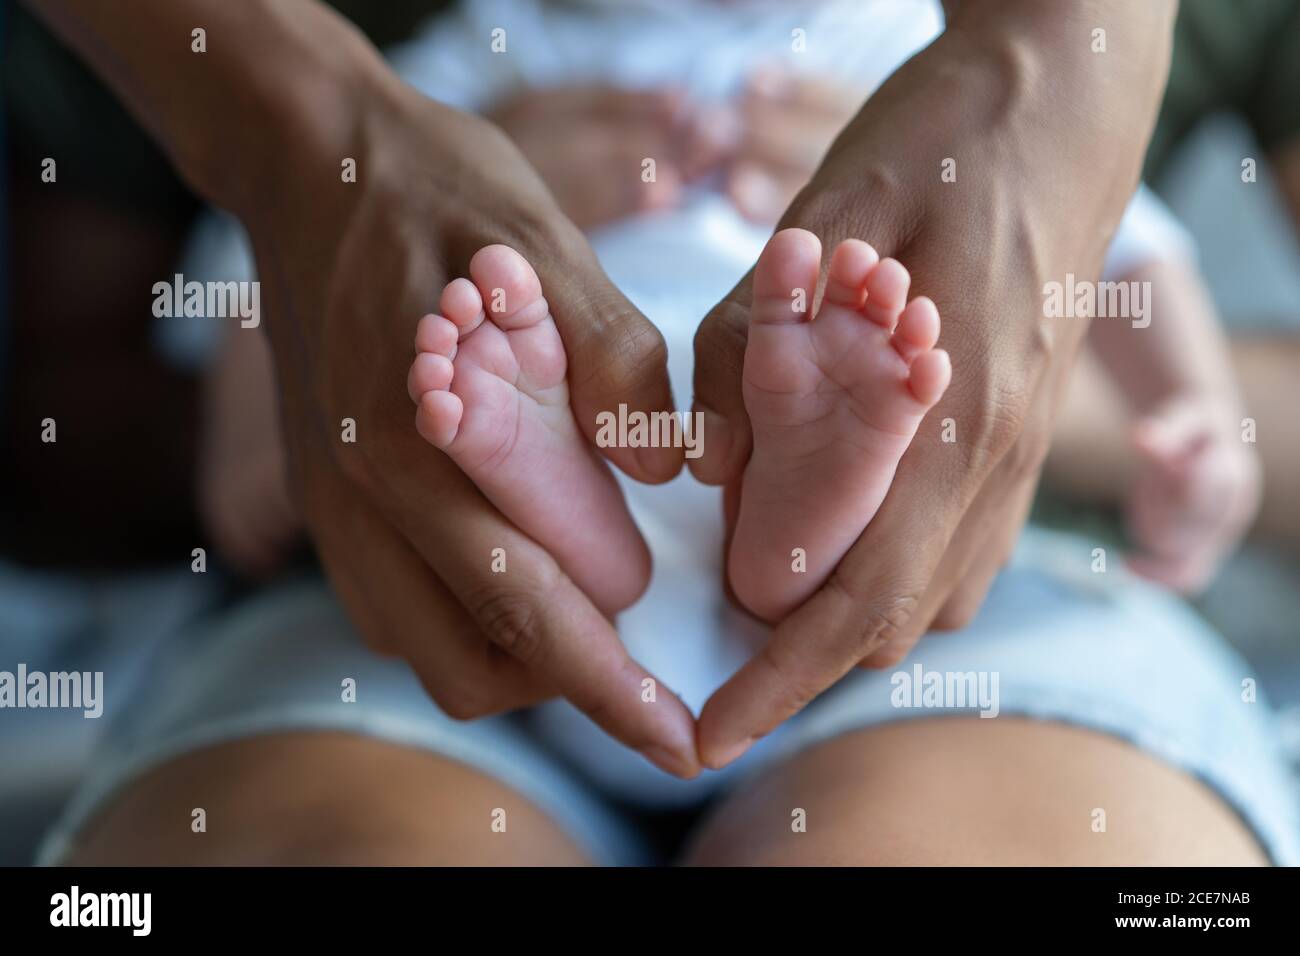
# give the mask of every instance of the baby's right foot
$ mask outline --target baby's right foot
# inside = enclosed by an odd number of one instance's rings
[[[569,576],[607,616],[627,607],[643,593],[650,576],[650,556],[608,467],[580,432],[570,407],[566,379],[567,357],[536,273],[518,252],[500,244],[479,249],[470,262],[471,279],[457,278],[445,287],[440,302],[441,315],[427,315],[418,323],[416,353],[408,378],[408,391],[418,407],[415,426],[428,442],[447,453],[503,514],[550,553]]]
[[[911,277],[898,261],[880,258],[865,241],[847,240],[832,255],[824,299],[814,319],[810,314],[820,271],[821,245],[817,237],[801,229],[786,229],[772,237],[755,267],[751,315],[743,373],[743,394],[753,434],[753,450],[743,478],[739,512],[728,559],[728,575],[736,596],[752,613],[771,622],[781,619],[820,587],[878,510],[920,422],[946,389],[951,371],[947,353],[934,348],[939,334],[939,314],[929,298],[905,302]]]

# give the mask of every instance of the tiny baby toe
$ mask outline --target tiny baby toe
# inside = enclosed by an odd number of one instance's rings
[[[416,427],[419,434],[429,443],[442,450],[446,450],[456,438],[463,414],[463,405],[460,398],[452,392],[444,390],[435,390],[424,393],[420,398],[416,416]]]
[[[810,318],[820,265],[821,243],[815,235],[805,230],[790,227],[777,233],[768,241],[755,267],[753,284],[754,296],[750,320],[759,324],[786,324],[806,321]]]
[[[466,278],[456,278],[445,287],[441,296],[439,306],[442,314],[457,326],[461,338],[476,328],[484,319],[484,308],[483,301],[475,284]]]
[[[927,408],[933,406],[939,399],[947,388],[951,378],[951,362],[947,353],[939,348],[919,354],[912,363],[909,371],[908,386],[914,398]]]
[[[481,248],[470,261],[470,271],[487,315],[498,326],[509,331],[533,325],[549,316],[549,308],[543,295],[541,283],[534,269],[522,255],[508,246],[497,244]]]
[[[451,320],[436,314],[428,314],[422,318],[417,326],[415,341],[415,348],[418,353],[433,353],[445,356],[450,359],[455,357],[459,335],[459,329]]]
[[[449,387],[454,376],[454,366],[451,360],[444,356],[430,352],[422,352],[414,359],[408,374],[408,393],[417,404],[421,396],[430,391],[445,389]]]
[[[904,306],[910,285],[910,275],[906,268],[895,259],[885,258],[871,271],[866,280],[867,299],[862,312],[868,319],[889,330],[893,329]]]
[[[909,364],[920,354],[933,348],[938,340],[940,328],[940,320],[938,311],[932,300],[926,297],[918,297],[906,306],[901,315],[891,340],[898,354]]]
[[[879,261],[879,255],[871,245],[859,239],[849,239],[841,243],[834,251],[830,264],[825,292],[825,301],[855,310],[862,308],[866,296],[865,285],[868,276]]]

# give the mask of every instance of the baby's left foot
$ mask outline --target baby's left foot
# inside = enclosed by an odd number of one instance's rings
[[[738,518],[728,560],[728,577],[738,600],[753,613],[769,621],[777,621],[815,593],[878,510],[920,422],[948,386],[951,370],[947,353],[934,348],[939,334],[939,314],[929,298],[906,301],[911,276],[896,260],[880,258],[867,243],[852,239],[839,244],[832,257],[823,301],[815,317],[811,313],[821,262],[821,241],[808,231],[787,228],[772,237],[755,267],[753,300],[743,374],[743,392],[753,434],[753,452],[744,475]]]

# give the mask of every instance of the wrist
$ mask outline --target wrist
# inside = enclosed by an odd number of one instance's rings
[[[1032,191],[1039,185],[1058,201],[1063,181],[1074,184],[1079,229],[1109,237],[1139,180],[1142,161],[1154,125],[1168,75],[1177,5],[1174,0],[1134,3],[1129,0],[1072,0],[1068,3],[1046,3],[1041,0],[949,0],[947,28],[935,47],[946,44],[951,58],[964,64],[966,75],[982,77],[986,100],[994,103],[988,118],[1011,161],[1022,160],[1023,188]]]

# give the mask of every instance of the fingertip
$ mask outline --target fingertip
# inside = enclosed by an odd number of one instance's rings
[[[696,402],[692,412],[694,427],[701,438],[695,454],[685,456],[687,465],[695,479],[706,485],[722,485],[727,483],[733,471],[731,464],[732,448],[735,441],[735,430],[724,416]]]

